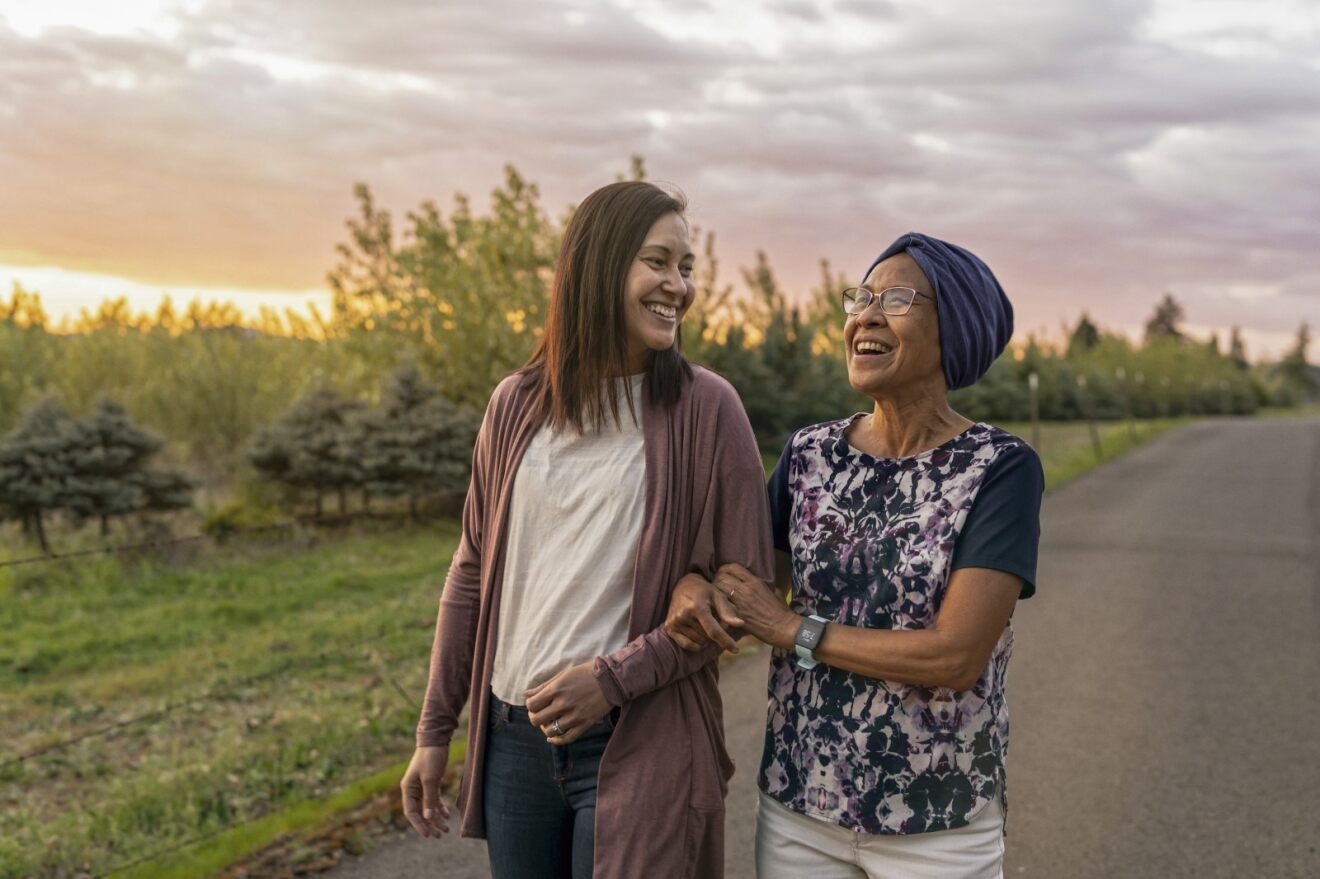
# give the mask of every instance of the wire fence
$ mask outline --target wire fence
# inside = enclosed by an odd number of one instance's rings
[[[110,736],[136,726],[151,728],[158,726],[178,712],[196,705],[228,699],[243,689],[345,658],[396,633],[396,629],[374,632],[329,650],[292,657],[274,667],[215,686],[203,693],[169,702],[157,708],[45,744],[29,750],[0,758],[0,775],[15,767],[71,748],[81,743]],[[406,511],[398,512],[359,511],[340,515],[297,518],[275,523],[226,529],[223,534],[201,533],[0,562],[0,567],[51,563],[92,556],[145,551],[174,545],[205,541],[224,543],[235,537],[285,531],[302,527],[334,527],[362,520],[393,521],[406,518],[419,523],[444,521],[444,517],[415,515]],[[287,802],[280,800],[251,816],[243,822],[185,839],[152,851],[97,875],[110,877],[225,835],[237,828],[257,822],[287,806]],[[378,682],[369,688],[387,687],[413,712],[420,711],[420,701],[403,686],[381,658],[377,657]],[[341,787],[347,788],[379,772],[379,766],[341,783]],[[408,594],[395,599],[394,609],[399,610],[415,596]],[[21,776],[0,781],[1,787]]]

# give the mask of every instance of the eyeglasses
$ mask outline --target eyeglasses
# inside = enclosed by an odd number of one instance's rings
[[[901,316],[907,314],[917,296],[932,297],[911,287],[896,286],[885,289],[878,294],[866,287],[856,287],[845,289],[841,295],[843,308],[846,314],[851,315],[860,314],[878,297],[882,313],[892,316]]]

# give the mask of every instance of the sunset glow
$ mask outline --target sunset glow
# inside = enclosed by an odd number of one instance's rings
[[[0,296],[20,282],[58,319],[120,295],[147,311],[163,296],[229,300],[245,311],[328,303],[325,279],[354,208],[352,186],[362,180],[399,216],[428,198],[447,211],[456,192],[468,193],[479,210],[508,162],[540,186],[552,216],[625,169],[631,154],[644,155],[650,176],[684,188],[699,226],[716,231],[722,272],[731,283],[761,248],[794,296],[817,283],[820,259],[858,271],[897,234],[914,228],[964,243],[994,266],[1018,307],[1018,331],[1055,335],[1085,309],[1104,326],[1136,333],[1158,297],[1169,291],[1183,302],[1192,328],[1242,326],[1253,358],[1281,352],[1302,320],[1320,323],[1320,265],[1312,220],[1320,191],[1314,145],[1320,137],[1320,10],[1301,0],[1259,2],[946,3],[780,0],[759,5],[719,0],[571,0],[353,4],[340,1],[0,2]]]

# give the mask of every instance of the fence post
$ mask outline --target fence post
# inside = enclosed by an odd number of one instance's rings
[[[1034,371],[1029,374],[1028,379],[1030,406],[1031,430],[1031,445],[1038,455],[1041,453],[1040,440],[1039,387],[1039,375]]]
[[[1100,463],[1104,461],[1103,449],[1100,438],[1097,425],[1087,392],[1087,380],[1085,375],[1078,375],[1077,384],[1079,391],[1079,401],[1084,415],[1087,420],[1092,443],[1097,462]]]
[[[1126,380],[1126,370],[1120,366],[1115,371],[1123,403],[1124,415],[1127,424],[1130,441],[1135,443],[1136,437],[1136,431],[1133,416],[1133,410]]]

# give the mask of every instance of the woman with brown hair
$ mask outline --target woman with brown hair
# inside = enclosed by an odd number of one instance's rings
[[[736,563],[769,578],[772,554],[762,466],[747,417],[733,388],[717,375],[688,364],[681,354],[680,324],[694,296],[690,235],[681,198],[645,182],[624,182],[592,192],[571,220],[559,255],[543,340],[525,367],[502,382],[491,397],[476,444],[460,539],[441,598],[428,688],[417,733],[417,749],[402,783],[405,813],[417,831],[430,838],[448,832],[450,812],[438,793],[458,715],[471,695],[467,752],[457,804],[463,836],[486,837],[494,879],[550,877],[721,877],[723,870],[723,798],[732,766],[724,749],[717,666],[718,644],[696,654],[680,650],[662,628],[671,593],[685,574],[712,578],[722,564]]]

